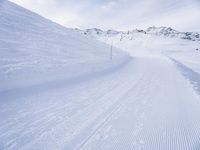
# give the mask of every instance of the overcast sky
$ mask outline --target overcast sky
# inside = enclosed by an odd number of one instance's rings
[[[105,29],[116,29],[123,30],[139,28],[144,29],[150,26],[169,26],[182,31],[196,31],[200,32],[200,0],[10,0],[45,17],[65,26],[68,27],[90,28],[95,27]]]

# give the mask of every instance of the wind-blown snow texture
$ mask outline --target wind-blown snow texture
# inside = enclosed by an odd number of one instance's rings
[[[103,35],[94,33],[83,35],[81,30],[66,29],[39,16],[7,1],[0,1],[0,100],[0,149],[7,150],[53,150],[92,149],[113,150],[117,149],[144,150],[200,150],[200,145],[200,77],[200,54],[198,41],[187,40],[177,37],[148,34],[142,31],[121,35],[116,31],[111,30]],[[126,51],[122,52],[116,48],[113,49],[113,61],[110,60],[110,46],[105,44],[112,41],[113,45]],[[97,42],[95,38],[106,43]],[[127,53],[133,55],[131,59]]]

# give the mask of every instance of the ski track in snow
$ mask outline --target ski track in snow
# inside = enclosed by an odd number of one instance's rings
[[[193,84],[195,90],[200,94],[200,74],[196,72],[190,68],[186,66],[180,62],[172,58],[171,59],[175,64],[177,67],[185,77],[187,79],[192,83],[190,84]]]
[[[197,42],[151,35],[133,31],[131,35],[125,32],[124,37],[104,35],[99,34],[92,39],[82,35],[75,30],[65,28],[6,0],[2,0],[0,4],[0,123],[0,150],[123,150],[200,150],[200,84],[199,65],[200,54],[198,49],[199,43]],[[110,41],[113,41],[112,61],[111,62]],[[106,43],[97,42],[97,40],[102,41]],[[130,59],[130,55],[136,56]],[[124,52],[117,48],[125,50]]]
[[[200,141],[200,99],[198,94],[194,91],[193,87],[177,68],[173,61],[163,56],[150,56],[148,57],[136,57],[128,63],[117,70],[110,71],[105,74],[84,82],[78,82],[75,84],[63,85],[58,89],[54,88],[32,93],[23,97],[23,90],[16,91],[22,96],[17,97],[5,96],[3,101],[1,101],[0,110],[1,117],[0,122],[0,149],[12,150],[43,149],[45,150],[66,149],[136,149],[153,150],[168,149],[186,150],[190,149],[198,150]]]

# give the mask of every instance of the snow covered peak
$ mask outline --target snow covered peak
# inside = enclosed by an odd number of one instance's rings
[[[149,27],[146,31],[146,33],[151,34],[163,36],[168,37],[173,37],[171,38],[175,37],[178,38],[191,40],[194,41],[200,41],[200,37],[199,33],[195,32],[180,32],[176,30],[171,28],[172,27],[157,27],[153,26],[155,27]]]
[[[123,38],[130,39],[130,36],[134,36],[136,34],[148,34],[152,35],[168,37],[173,38],[177,38],[190,40],[195,41],[200,41],[200,37],[199,33],[195,32],[180,32],[176,30],[171,28],[172,27],[167,27],[161,26],[163,27],[158,27],[152,26],[154,27],[150,27],[145,30],[141,30],[137,29],[125,31],[109,30],[105,31],[100,29],[95,28],[83,30],[79,30],[79,32],[83,33],[86,35],[94,37],[100,36],[111,37],[115,36],[119,36]]]
[[[76,29],[76,30],[85,35],[96,36],[97,34],[97,36],[101,35],[102,36],[111,35],[115,35],[119,33],[118,31],[112,30],[103,31],[103,30],[96,28],[92,28],[90,29],[82,30]]]
[[[179,32],[175,30],[170,27],[157,27],[153,26],[155,27],[150,27],[145,31],[148,33],[161,35],[160,34],[166,35],[166,36],[179,33]]]
[[[88,29],[83,33],[86,34],[102,34],[104,32],[100,29],[94,28],[92,29]]]
[[[120,33],[120,31],[112,30],[107,30],[106,33],[111,35],[115,35]]]

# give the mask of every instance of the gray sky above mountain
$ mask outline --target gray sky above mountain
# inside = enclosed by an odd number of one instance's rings
[[[146,28],[150,26],[169,26],[182,31],[196,31],[200,32],[200,0],[9,0],[16,3],[41,15],[54,21],[67,27],[71,27],[88,28],[94,27],[106,29],[117,29],[122,30],[140,28]]]

